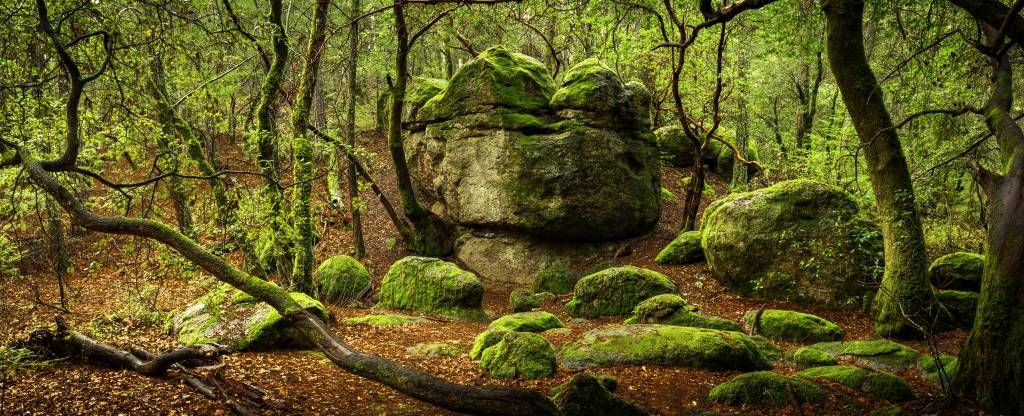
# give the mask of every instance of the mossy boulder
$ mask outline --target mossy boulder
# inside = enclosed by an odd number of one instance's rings
[[[770,339],[799,342],[817,342],[842,340],[845,332],[837,325],[829,321],[814,315],[795,311],[768,309],[761,311],[748,311],[745,315],[746,325],[751,328],[756,328],[755,332]]]
[[[752,340],[743,333],[700,328],[650,324],[641,324],[600,328],[586,333],[580,338],[565,346],[561,352],[562,366],[572,369],[619,365],[656,365],[689,367],[713,370],[755,370],[772,368],[770,363]]]
[[[929,269],[930,280],[937,289],[980,292],[980,287],[984,265],[984,256],[975,253],[961,252],[956,252],[938,258],[931,265]]]
[[[410,316],[393,314],[371,314],[362,316],[347,318],[341,321],[346,325],[354,326],[363,325],[378,328],[396,327],[414,324],[426,321],[424,318]]]
[[[271,349],[309,346],[301,335],[287,324],[279,313],[269,305],[259,301],[225,283],[216,287],[181,311],[172,314],[169,323],[170,332],[177,335],[178,342],[183,345],[194,345],[208,343],[217,343],[227,345],[234,351]],[[307,310],[325,321],[329,319],[328,313],[322,304],[304,293],[292,292],[290,297]]]
[[[748,336],[749,338],[765,357],[770,362],[774,362],[780,360],[783,356],[782,350],[769,339],[759,335]]]
[[[534,379],[550,376],[555,372],[556,366],[555,351],[547,340],[538,334],[527,332],[506,332],[497,343],[487,348],[481,353],[480,366],[492,376],[498,378],[509,379],[519,377],[523,379]]]
[[[800,403],[817,403],[824,402],[828,397],[828,391],[812,382],[799,378],[786,376],[769,371],[759,371],[740,375],[712,389],[709,394],[709,400],[713,402],[730,405],[758,405],[762,404],[785,405],[794,400]]]
[[[504,329],[509,331],[530,332],[543,332],[550,329],[565,327],[558,317],[548,312],[542,311],[526,312],[512,314],[503,316],[495,320],[489,325],[488,329]]]
[[[448,80],[424,77],[414,77],[412,87],[406,97],[406,103],[408,107],[408,113],[406,117],[407,120],[416,119],[419,111],[430,99],[436,96],[448,86]]]
[[[681,126],[676,123],[670,125],[661,127],[654,131],[657,141],[657,145],[660,157],[667,165],[682,168],[693,166],[695,149],[692,142],[686,137],[685,132]]]
[[[799,347],[787,352],[788,359],[794,363],[798,369],[803,369],[824,366],[832,366],[838,364],[835,358],[830,354],[822,350],[808,347]]]
[[[675,284],[666,276],[657,272],[632,266],[624,266],[605,269],[584,277],[576,283],[572,300],[566,305],[566,309],[572,316],[590,318],[604,316],[620,316],[628,314],[643,300],[656,295],[676,292]]]
[[[556,300],[557,296],[548,292],[533,293],[524,289],[516,289],[511,293],[509,302],[513,312],[525,312],[537,308],[546,303],[552,302]]]
[[[701,244],[701,239],[702,233],[699,231],[687,231],[681,233],[666,246],[655,258],[655,263],[662,264],[679,265],[696,263],[704,260],[704,253]]]
[[[411,355],[429,358],[446,358],[457,357],[461,354],[461,350],[457,347],[446,343],[434,342],[426,342],[407,347],[406,352]]]
[[[469,353],[470,358],[477,360],[481,359],[483,352],[488,348],[498,343],[509,330],[498,328],[496,329],[488,329],[477,335]]]
[[[978,304],[979,294],[975,292],[952,290],[940,290],[936,292],[936,299],[945,309],[948,315],[941,317],[945,324],[954,327],[967,328],[971,328],[974,322],[976,309]]]
[[[372,287],[372,282],[368,273],[359,261],[349,256],[339,255],[328,258],[315,270],[314,277],[318,297],[325,302],[340,304],[344,302],[358,299],[366,295]]]
[[[462,270],[454,264],[436,258],[416,257],[406,257],[394,263],[381,283],[378,307],[402,310],[409,310],[466,320],[485,321],[489,319],[482,309],[483,285],[473,273]]]
[[[569,70],[566,80],[557,88],[544,65],[532,58],[496,46],[480,53],[476,59],[460,68],[442,91],[428,101],[409,124],[410,134],[403,142],[411,175],[426,207],[445,221],[472,229],[495,229],[558,241],[580,242],[614,240],[638,235],[654,227],[660,215],[660,166],[649,125],[649,93],[632,83],[623,84],[617,75],[593,59]]]
[[[707,316],[700,312],[696,306],[688,304],[679,296],[675,294],[662,294],[648,298],[635,307],[630,317],[623,322],[627,324],[645,324],[649,323],[706,328],[735,331],[742,331],[742,326],[735,322],[720,318]]]
[[[702,245],[709,268],[715,278],[731,289],[747,296],[769,299],[779,299],[838,308],[859,307],[868,288],[865,282],[877,282],[881,275],[883,258],[880,229],[861,214],[857,204],[849,194],[833,186],[809,180],[791,180],[750,192],[732,194],[714,202],[705,210],[702,222]]]
[[[943,388],[949,387],[951,381],[956,377],[959,367],[958,357],[942,354],[937,358],[933,356],[929,355],[922,356],[919,360],[918,365],[925,377],[931,382]]]
[[[551,399],[564,416],[590,416],[594,415],[617,416],[644,416],[648,414],[639,407],[620,398],[614,394],[617,384],[614,378],[609,376],[595,376],[589,373],[580,373],[575,375],[568,381],[552,389],[551,394]]]
[[[558,295],[570,293],[573,289],[576,281],[571,271],[564,267],[553,266],[543,269],[534,275],[533,282],[533,290],[536,292],[549,292]]]
[[[810,368],[799,372],[794,376],[802,378],[816,380],[826,380],[840,384],[892,402],[900,402],[914,399],[915,395],[904,381],[893,374],[856,367],[848,366],[825,366]]]
[[[814,344],[806,347],[826,352],[834,358],[851,360],[857,365],[873,369],[891,371],[901,371],[916,365],[920,356],[918,351],[908,346],[888,340],[858,340],[847,342],[826,342]]]

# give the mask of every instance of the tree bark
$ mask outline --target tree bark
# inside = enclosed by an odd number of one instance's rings
[[[750,118],[746,103],[746,98],[748,91],[746,81],[749,62],[748,52],[745,45],[741,45],[738,51],[738,85],[737,110],[738,116],[736,132],[736,142],[735,144],[738,156],[744,159],[748,159],[749,130]],[[738,163],[735,163],[731,180],[731,187],[733,191],[740,191],[744,190],[748,182],[748,168]]]
[[[1001,172],[991,172],[981,168],[980,181],[987,197],[988,219],[984,269],[981,289],[973,328],[960,354],[959,369],[954,386],[961,392],[974,396],[985,409],[993,414],[1024,415],[1024,402],[1019,394],[1024,388],[1024,179],[1024,133],[1009,113],[1013,105],[1012,67],[1007,53],[993,59],[992,95],[984,110],[987,125],[998,141],[1001,157]],[[991,40],[996,29],[984,24]],[[994,50],[1001,45],[993,45]]]
[[[926,322],[931,322],[930,316],[934,298],[926,273],[928,265],[922,228],[916,206],[911,179],[902,148],[885,105],[876,79],[864,55],[863,32],[863,0],[827,0],[823,4],[827,25],[827,43],[830,66],[859,136],[867,161],[870,179],[877,204],[885,254],[885,270],[881,285],[874,299],[875,331],[879,336],[920,336],[918,328]]]
[[[359,22],[354,22],[349,29],[349,64],[347,70],[348,96],[346,128],[345,135],[350,147],[354,148],[356,144],[356,123],[357,67],[359,55]],[[352,228],[354,244],[354,253],[356,258],[361,258],[365,256],[365,245],[360,211],[363,205],[359,199],[358,179],[355,164],[350,162],[347,170],[349,205],[350,215],[352,219]],[[351,16],[358,16],[361,10],[360,0],[351,0]]]

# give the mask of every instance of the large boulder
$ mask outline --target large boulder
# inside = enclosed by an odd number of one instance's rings
[[[830,185],[808,180],[791,180],[751,192],[732,194],[711,204],[704,212],[702,223],[702,245],[709,268],[715,278],[730,288],[747,296],[771,299],[781,299],[839,308],[859,306],[872,283],[878,281],[882,269],[883,255],[879,228],[862,216],[856,203],[850,195]]]
[[[517,377],[524,379],[533,379],[550,376],[555,372],[556,366],[555,351],[548,341],[540,335],[529,332],[506,332],[499,342],[483,350],[480,360],[480,366],[492,376],[498,378],[509,379]]]
[[[676,292],[675,284],[665,275],[651,270],[630,266],[622,266],[606,269],[584,277],[576,283],[572,300],[566,304],[566,309],[572,316],[590,318],[604,316],[620,316],[629,314],[639,303],[648,298],[656,295]]]
[[[635,83],[624,84],[611,70],[591,59],[569,70],[561,86],[556,85],[544,65],[532,58],[496,46],[481,52],[475,60],[459,69],[443,90],[426,102],[409,124],[410,133],[404,144],[412,178],[429,210],[451,223],[470,228],[493,228],[516,234],[527,234],[560,241],[605,241],[634,236],[652,228],[660,215],[660,174],[653,134],[649,129],[649,94]]]
[[[403,310],[409,310],[466,320],[485,321],[489,319],[482,308],[484,287],[474,274],[460,269],[457,265],[436,258],[416,257],[406,257],[394,263],[381,283],[378,307]]]
[[[771,368],[771,364],[752,340],[745,334],[738,332],[689,327],[652,324],[641,324],[600,328],[586,333],[579,339],[565,346],[561,352],[563,366],[572,369],[618,365],[656,365],[689,367],[713,370],[755,370]]]
[[[846,386],[892,402],[899,402],[914,399],[915,395],[904,381],[891,373],[849,366],[837,366],[813,367],[802,371],[794,376],[814,380],[825,380],[841,384]]]
[[[340,255],[327,258],[316,270],[313,277],[316,284],[317,295],[321,300],[331,303],[340,303],[361,298],[370,291],[372,284],[369,274],[359,261],[349,256]]]
[[[216,287],[179,312],[173,313],[168,322],[170,332],[177,335],[178,342],[183,345],[194,345],[208,343],[224,344],[236,351],[308,346],[301,336],[285,322],[282,316],[268,304],[259,301],[225,283]],[[321,303],[302,293],[292,292],[291,297],[307,310],[326,321],[329,317],[327,311]]]
[[[648,298],[636,306],[630,318],[624,321],[625,324],[642,324],[649,323],[706,328],[734,331],[742,331],[742,326],[735,322],[717,317],[709,317],[700,312],[696,306],[688,304],[679,296],[675,294],[663,294]]]
[[[957,252],[940,257],[933,262],[929,269],[930,280],[934,286],[940,289],[951,290],[980,292],[980,286],[984,264],[984,256],[975,253]]]
[[[709,401],[731,405],[756,405],[763,404],[784,405],[795,401],[799,403],[815,403],[824,402],[828,397],[828,391],[812,382],[800,378],[790,377],[769,371],[760,371],[740,375],[712,389],[709,393]]]
[[[815,315],[795,311],[768,309],[769,310],[749,311],[745,315],[748,327],[755,328],[755,332],[770,339],[797,342],[817,342],[842,340],[844,332],[838,325]]]

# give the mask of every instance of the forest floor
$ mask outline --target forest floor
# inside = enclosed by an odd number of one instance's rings
[[[75,271],[68,279],[70,313],[63,314],[72,327],[120,347],[139,346],[152,351],[166,351],[176,346],[174,338],[163,333],[159,323],[139,322],[123,311],[134,302],[124,294],[129,291],[155,297],[155,309],[164,312],[185,306],[217,283],[204,273],[183,267],[163,267],[158,259],[172,259],[167,250],[137,238],[86,234],[70,239]],[[173,378],[149,378],[127,371],[107,369],[64,360],[0,383],[0,415],[187,415],[230,414],[228,406],[209,400]],[[336,415],[396,415],[451,414],[403,395],[384,386],[347,373],[312,351],[237,352],[224,358],[226,376],[263,388],[280,414]],[[809,414],[866,414],[889,404],[840,385],[831,386],[832,397],[825,405],[741,408],[717,405],[707,401],[708,390],[740,373],[657,366],[623,366],[590,370],[618,377],[618,394],[652,413],[677,416],[700,408],[736,414],[800,415]],[[703,264],[664,267],[653,262],[655,256],[675,235],[680,223],[683,171],[665,169],[662,184],[680,197],[678,202],[665,201],[661,221],[651,233],[622,243],[629,247],[621,257],[606,259],[614,265],[629,264],[662,272],[675,280],[682,297],[708,314],[741,322],[744,312],[762,307],[799,310],[819,315],[840,325],[846,332],[845,340],[873,338],[869,317],[859,311],[840,311],[740,297],[716,282]],[[487,385],[511,385],[544,393],[569,379],[576,372],[560,368],[553,377],[530,381],[492,379],[465,353],[455,358],[422,358],[406,353],[406,348],[422,342],[447,342],[468,352],[476,335],[485,330],[485,323],[437,320],[392,329],[342,325],[342,319],[381,311],[362,308],[331,307],[333,329],[355,348],[390,359],[454,382]],[[58,298],[53,275],[41,257],[37,266],[14,284],[0,284],[0,346],[25,337],[33,329],[52,324],[54,317],[62,313],[39,302],[54,304]],[[397,247],[388,241],[398,236],[376,199],[370,198],[364,222],[368,255],[363,263],[378,284],[392,263],[407,254],[399,241]],[[318,230],[322,238],[317,250],[317,262],[336,254],[347,254],[352,246],[350,233],[342,225],[348,220],[327,206],[325,192],[317,192]],[[936,403],[948,404],[941,391],[913,369],[900,374],[911,386],[920,399],[902,406],[912,414],[978,414],[971,405],[959,404],[932,411]],[[621,318],[596,319],[576,325],[564,310],[569,294],[542,308],[560,317],[572,332],[548,336],[556,350],[591,329],[621,322]],[[387,150],[381,139],[363,138],[363,144],[376,154],[373,173],[388,195],[396,195],[393,175],[388,175]],[[508,303],[509,288],[488,285],[483,307],[492,318],[511,313]],[[939,352],[956,355],[966,335],[965,330],[942,334],[937,340]],[[224,161],[230,167],[244,166],[237,147],[224,145]],[[719,196],[727,193],[727,185],[713,174],[710,179]],[[210,214],[208,204],[195,204],[198,216]],[[776,364],[775,371],[786,374],[797,372],[794,368]],[[923,341],[904,342],[921,351],[929,350]],[[142,175],[125,170],[121,179],[126,180]],[[777,343],[784,351],[797,344]],[[259,187],[257,178],[244,181]],[[160,287],[151,294],[143,287]]]

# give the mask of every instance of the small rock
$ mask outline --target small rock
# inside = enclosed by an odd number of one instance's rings
[[[541,332],[555,328],[563,328],[564,324],[554,315],[548,312],[542,311],[524,312],[506,315],[494,321],[489,325],[488,329],[504,329],[509,331],[530,332]]]
[[[431,342],[427,342],[425,343],[420,343],[407,348],[406,352],[410,354],[431,358],[458,357],[461,353],[459,348],[445,343]]]
[[[687,231],[681,233],[662,250],[659,252],[654,261],[659,264],[676,265],[682,265],[696,263],[700,262],[704,260],[704,253],[701,244],[701,231]]]
[[[798,369],[804,369],[814,367],[837,365],[837,361],[831,355],[824,351],[808,347],[799,347],[789,353],[789,359],[796,364]]]
[[[749,311],[745,315],[748,327],[757,327],[755,332],[771,339],[798,342],[817,342],[841,340],[845,332],[836,324],[814,315],[800,312],[769,309],[761,311],[760,315],[755,311]],[[757,317],[757,322],[753,321]]]
[[[666,276],[657,272],[632,266],[623,266],[606,269],[584,277],[576,283],[572,300],[565,306],[571,316],[591,318],[603,316],[619,316],[628,314],[643,300],[656,295],[676,292],[675,284]]]
[[[550,376],[555,372],[556,364],[555,351],[547,340],[538,334],[527,332],[506,332],[499,342],[485,349],[481,356],[480,366],[486,370],[492,377],[507,379],[518,377],[525,379],[534,379]]]
[[[378,328],[403,326],[417,323],[425,321],[423,318],[396,314],[372,314],[358,317],[346,318],[342,322],[347,325],[364,325]]]
[[[822,379],[838,383],[883,399],[893,402],[899,402],[914,399],[915,395],[903,380],[896,376],[886,372],[882,372],[849,366],[826,366],[810,368],[799,372],[794,376],[809,379]]]
[[[794,401],[801,403],[819,403],[825,401],[828,397],[828,392],[823,388],[812,382],[798,378],[786,376],[768,371],[760,371],[740,375],[712,389],[709,394],[709,401],[730,405],[763,404],[784,405]]]
[[[650,323],[707,328],[723,330],[739,331],[743,328],[738,323],[717,317],[709,317],[700,312],[696,306],[687,304],[681,297],[675,294],[662,294],[648,298],[635,307],[631,317],[625,320],[623,324]]]

